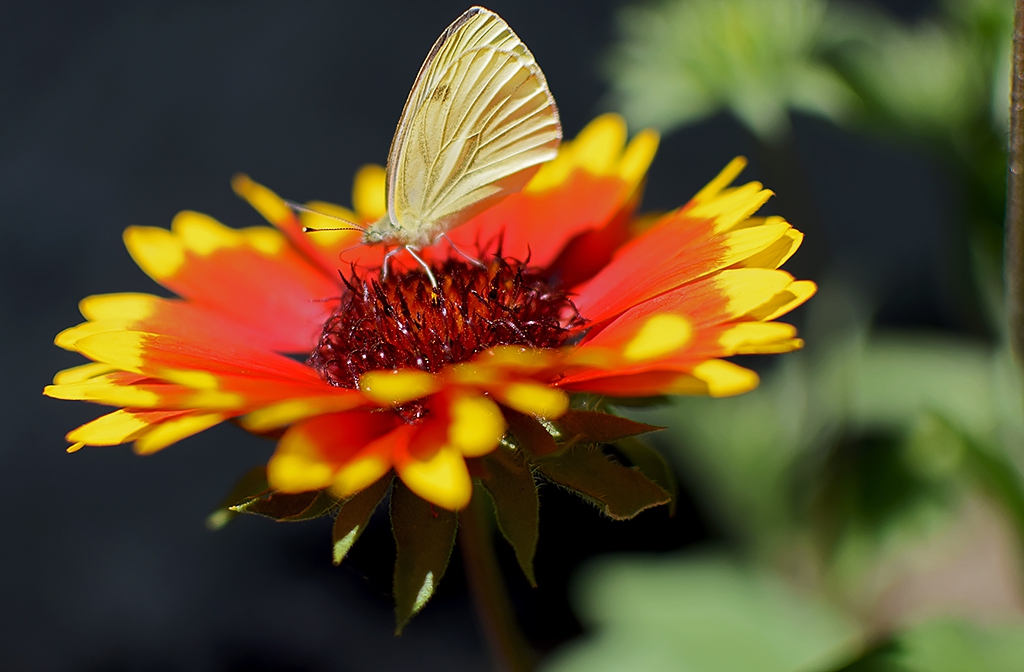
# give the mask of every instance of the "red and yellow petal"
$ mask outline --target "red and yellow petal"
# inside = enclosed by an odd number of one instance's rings
[[[665,216],[637,238],[623,246],[612,260],[595,277],[576,289],[575,303],[583,316],[597,324],[612,318],[633,306],[680,286],[732,266],[743,266],[775,268],[794,252],[803,237],[781,218],[773,217],[754,220],[749,218],[772,194],[756,182],[733,188],[725,188],[742,167],[743,161],[737,160],[732,163],[687,206]]]
[[[698,363],[687,370],[652,370],[631,374],[613,374],[577,382],[567,382],[562,386],[568,390],[608,395],[614,397],[638,397],[670,394],[679,395],[705,395],[715,397],[725,397],[745,393],[757,387],[759,380],[757,374],[725,360],[713,359]]]
[[[774,317],[797,305],[814,291],[813,283],[795,280],[785,271],[757,268],[739,268],[726,270],[667,292],[631,308],[605,326],[591,331],[580,346],[566,355],[568,373],[558,384],[565,389],[586,389],[607,394],[609,379],[631,377],[648,372],[663,371],[687,372],[704,362],[738,354],[772,353],[785,352],[803,346],[791,325],[760,321],[766,317]],[[643,393],[654,377],[633,378],[629,385]],[[666,393],[679,387],[682,383],[665,374]]]
[[[408,448],[410,457],[423,460],[430,457],[439,449],[446,446],[453,448],[466,457],[480,457],[495,449],[506,430],[506,424],[498,404],[477,390],[463,388],[450,390],[431,397],[428,403],[429,412],[424,421],[419,424]]]
[[[799,248],[803,240],[803,234],[795,229],[789,227],[781,237],[771,244],[753,255],[738,262],[736,267],[761,268],[774,269],[782,266]],[[763,226],[775,226],[786,222],[781,217],[773,216],[764,218],[750,218],[732,230],[743,228],[753,228]]]
[[[418,369],[407,368],[400,370],[376,370],[365,373],[359,378],[359,389],[366,396],[376,402],[386,406],[395,406],[427,396],[442,389],[443,382],[440,377]]]
[[[779,354],[802,348],[803,340],[796,338],[796,328],[790,324],[775,322],[737,322],[718,336],[718,343],[724,352],[724,356],[746,354]]]
[[[136,409],[120,409],[83,425],[68,433],[66,437],[71,444],[67,452],[73,452],[86,445],[101,446],[134,442],[135,452],[139,454],[152,454],[176,442],[210,428],[231,417],[231,413],[220,413],[195,410],[151,411]]]
[[[468,506],[472,496],[472,481],[462,453],[452,446],[443,446],[430,457],[422,460],[409,457],[397,461],[395,467],[399,476],[412,492],[424,499],[448,510],[459,510]]]
[[[513,380],[502,385],[489,388],[490,393],[504,405],[512,409],[535,417],[547,419],[556,419],[562,416],[569,408],[569,399],[563,390],[538,381],[528,380]]]
[[[802,280],[793,282],[769,301],[747,313],[747,318],[765,321],[773,320],[787,313],[801,305],[815,294],[817,290],[817,286],[813,281]]]
[[[365,411],[324,414],[298,423],[288,429],[279,441],[275,452],[268,464],[268,482],[274,489],[294,493],[331,487],[341,496],[346,496],[374,482],[391,468],[391,453],[398,438],[396,430],[407,431],[396,414]]]
[[[480,457],[493,451],[506,431],[506,424],[500,409],[496,403],[486,396],[463,392],[454,395],[449,405],[450,419],[448,430],[448,443],[466,457]]]
[[[352,202],[360,223],[371,223],[377,221],[385,215],[387,210],[386,201],[386,171],[384,167],[376,164],[367,164],[360,168],[355,177],[352,192]]]
[[[95,333],[76,339],[72,348],[95,361],[109,364],[122,370],[164,379],[180,374],[222,374],[226,376],[247,377],[254,379],[271,379],[322,386],[327,384],[321,381],[314,370],[284,356],[235,342],[195,341],[177,336],[139,331],[120,330]]]
[[[545,164],[524,190],[529,193],[541,193],[562,188],[576,171],[583,171],[594,176],[615,177],[635,189],[641,184],[656,152],[659,138],[653,130],[644,130],[627,143],[627,129],[625,121],[620,115],[609,113],[593,119],[573,140],[563,142],[555,159]]]
[[[351,195],[352,209],[323,201],[311,201],[304,204],[307,210],[299,213],[302,225],[313,230],[305,235],[304,241],[312,244],[328,264],[345,267],[353,264],[373,268],[381,266],[384,251],[382,247],[362,244],[363,229],[381,219],[386,213],[386,172],[383,166],[372,164],[361,166],[355,176]]]
[[[174,219],[171,230],[147,227],[130,227],[123,235],[130,254],[147,274],[188,301],[252,330],[263,332],[278,351],[309,352],[332,308],[331,300],[340,295],[340,284],[317,270],[289,245],[281,234],[265,227],[237,230],[226,227],[205,215],[185,211]]]
[[[465,458],[483,455],[495,449],[505,430],[505,422],[496,404],[484,396],[464,393],[438,395],[431,400],[431,412],[426,421],[417,426],[407,443],[399,445],[394,454],[395,468],[402,481],[415,493],[424,499],[449,510],[459,510],[468,505],[472,495],[472,483]]]
[[[114,372],[117,368],[107,364],[96,362],[91,362],[86,364],[76,366],[60,371],[54,376],[53,383],[57,385],[76,383],[86,381],[99,376]]]
[[[305,259],[329,278],[336,278],[339,269],[346,271],[353,268],[358,274],[381,267],[386,249],[381,245],[369,245],[362,243],[362,228],[378,220],[386,212],[384,168],[374,165],[366,165],[357,172],[352,195],[355,210],[323,201],[308,201],[304,207],[311,210],[297,215],[289,205],[269,188],[254,182],[246,176],[237,176],[232,183],[236,192],[245,199],[271,223],[284,234]],[[410,261],[404,254],[394,259],[395,268],[406,268]],[[316,230],[307,232],[306,227]],[[345,229],[333,231],[325,229]]]
[[[602,229],[614,221],[618,213],[635,205],[635,197],[657,148],[658,136],[652,131],[643,131],[627,144],[626,124],[618,115],[607,114],[595,119],[573,140],[563,143],[556,158],[543,166],[522,191],[512,195],[449,234],[460,249],[476,249],[477,244],[487,245],[500,239],[503,255],[523,260],[529,258],[533,266],[544,267],[551,265],[571,240],[584,232]]]
[[[66,439],[76,448],[84,445],[103,446],[118,445],[136,440],[161,422],[187,414],[189,411],[154,411],[119,409],[87,423],[73,430],[66,435]]]
[[[88,335],[117,331],[133,331],[164,334],[201,342],[244,342],[250,346],[270,350],[287,350],[276,334],[251,324],[242,324],[213,309],[184,301],[137,293],[122,293],[90,296],[80,302],[79,307],[88,322],[61,332],[54,341],[59,347],[74,350],[74,342]]]
[[[568,410],[569,398],[559,389],[547,383],[561,374],[564,364],[562,351],[532,349],[514,346],[499,346],[485,351],[469,362],[454,365],[445,371],[441,377],[449,384],[476,388],[485,391],[502,404],[520,412],[537,417],[552,419],[559,417]]]
[[[245,175],[236,175],[232,181],[232,186],[236,193],[243,198],[269,222],[285,236],[295,250],[309,262],[310,266],[317,269],[327,278],[336,278],[337,258],[318,246],[315,236],[309,236],[303,230],[303,224],[289,205],[273,191],[263,185],[255,182]]]
[[[600,348],[621,353],[627,361],[640,361],[656,359],[667,353],[673,353],[695,340],[702,330],[714,325],[736,320],[772,301],[794,283],[793,277],[784,271],[763,269],[729,269],[660,294],[629,309],[603,328],[593,330],[584,341],[578,351],[583,353],[589,348]]]
[[[145,409],[174,409],[179,410],[191,408],[184,400],[191,392],[189,388],[179,385],[169,384],[141,374],[120,371],[116,371],[92,377],[86,380],[56,383],[44,388],[44,394],[53,398],[68,400],[86,401],[113,406],[118,406]]]
[[[786,235],[791,228],[784,222],[716,234],[711,222],[689,220],[683,211],[670,215],[622,251],[602,271],[577,291],[575,302],[581,314],[595,325],[612,318],[634,306],[680,286],[737,264],[771,246]]]
[[[372,405],[373,404],[357,391],[338,388],[332,388],[312,396],[308,392],[286,397],[279,401],[274,401],[260,407],[244,416],[240,420],[241,425],[250,432],[263,433],[283,428],[303,420],[321,415],[351,410]]]
[[[417,426],[406,443],[398,444],[394,453],[395,468],[399,476],[408,487],[419,496],[441,507],[452,510],[462,509],[469,503],[472,493],[472,483],[464,458],[481,456],[495,450],[507,427],[496,402],[477,392],[463,389],[433,396],[429,403],[430,412],[424,422]]]
[[[436,505],[453,510],[464,508],[471,498],[472,485],[464,457],[477,457],[494,450],[506,430],[504,419],[496,403],[482,394],[465,389],[432,396],[427,403],[430,410],[423,422],[412,425],[404,423],[397,413],[362,411],[325,414],[296,423],[285,432],[268,467],[268,478],[272,487],[287,492],[297,492],[328,487],[339,496],[348,496],[371,484],[393,467],[412,491]]]

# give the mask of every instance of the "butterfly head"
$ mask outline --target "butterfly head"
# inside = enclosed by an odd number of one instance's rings
[[[368,244],[385,244],[402,243],[406,242],[402,239],[402,231],[392,220],[390,214],[385,213],[383,217],[365,229],[362,239],[363,243]]]

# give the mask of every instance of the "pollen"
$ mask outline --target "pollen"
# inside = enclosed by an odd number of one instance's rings
[[[324,326],[319,342],[307,362],[330,384],[355,390],[365,372],[413,368],[433,374],[450,365],[466,361],[488,348],[510,345],[544,349],[559,347],[584,324],[569,296],[539,272],[518,261],[497,257],[484,267],[452,258],[432,268],[438,282],[436,289],[421,268],[395,274],[384,280],[377,278],[361,279],[354,275],[345,279],[347,287],[338,308]]]

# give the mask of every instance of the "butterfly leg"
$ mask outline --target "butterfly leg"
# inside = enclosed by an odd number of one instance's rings
[[[386,281],[389,273],[389,265],[390,259],[403,249],[402,247],[396,247],[385,254],[382,261],[382,270],[381,277],[382,281]]]
[[[435,277],[428,264],[417,254],[415,249],[411,246],[407,245],[403,248],[408,251],[411,256],[423,267],[431,283],[432,287],[436,289],[438,285]],[[402,248],[397,248],[396,250]],[[390,256],[390,252],[388,256]]]
[[[481,268],[486,268],[486,264],[479,260],[469,255],[463,251],[448,237],[446,233],[442,233],[441,235],[457,253],[471,263]]]

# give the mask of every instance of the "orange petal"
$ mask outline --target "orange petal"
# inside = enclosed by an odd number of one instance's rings
[[[301,383],[325,385],[313,369],[276,353],[249,347],[241,343],[201,342],[168,335],[134,331],[113,331],[87,336],[75,341],[75,349],[95,361],[113,365],[123,370],[166,379],[169,372],[200,372],[255,379],[270,378]]]
[[[347,467],[351,478],[353,467],[357,466],[359,456],[365,462],[367,448],[383,438],[389,436],[400,423],[398,416],[392,413],[374,413],[362,411],[355,411],[318,416],[292,426],[283,435],[268,465],[268,481],[272,487],[288,492],[300,492],[335,485],[340,472]],[[372,456],[382,470],[378,477],[390,467],[390,456],[376,451]]]
[[[121,409],[95,419],[69,432],[66,437],[69,442],[95,446],[106,446],[117,445],[133,441],[142,436],[155,426],[169,419],[179,417],[188,411],[146,411]]]
[[[120,293],[90,296],[80,301],[80,310],[91,322],[68,330],[58,337],[58,343],[64,347],[73,347],[74,340],[86,334],[124,330],[157,333],[203,342],[241,342],[253,347],[277,351],[293,351],[304,339],[296,339],[294,335],[282,339],[279,331],[265,329],[251,322],[243,323],[226,316],[215,308],[202,306],[184,301],[136,293]]]
[[[338,281],[328,277],[291,248],[280,234],[265,227],[242,230],[230,229],[203,215],[184,211],[175,218],[170,232],[146,227],[129,227],[124,236],[126,245],[136,262],[153,278],[179,295],[227,319],[264,334],[264,338],[277,344],[274,349],[307,353],[312,347],[341,290]]]
[[[642,131],[626,146],[627,132],[625,122],[619,115],[606,114],[598,117],[585,127],[575,139],[563,143],[556,158],[543,166],[523,190],[509,197],[449,234],[462,250],[475,250],[479,244],[486,246],[500,241],[504,255],[523,260],[529,258],[533,265],[548,267],[575,237],[585,232],[603,229],[620,213],[635,206],[635,196],[657,149],[658,137],[654,131]]]
[[[561,385],[567,390],[623,397],[653,396],[666,394],[685,395],[709,395],[713,397],[731,396],[743,393],[755,388],[759,381],[757,373],[723,360],[707,360],[687,370],[656,370],[620,375],[611,375],[579,381],[566,381]]]
[[[594,323],[605,321],[646,300],[742,261],[771,246],[791,229],[786,222],[772,222],[759,226],[716,234],[713,221],[691,220],[685,210],[667,215],[657,224],[625,247],[604,269],[577,291],[574,302],[582,315]]]
[[[469,503],[472,495],[473,485],[463,456],[455,447],[445,446],[438,450],[429,458],[422,460],[413,458],[399,459],[395,466],[399,476],[412,492],[424,499],[446,509],[453,510],[464,509]]]

